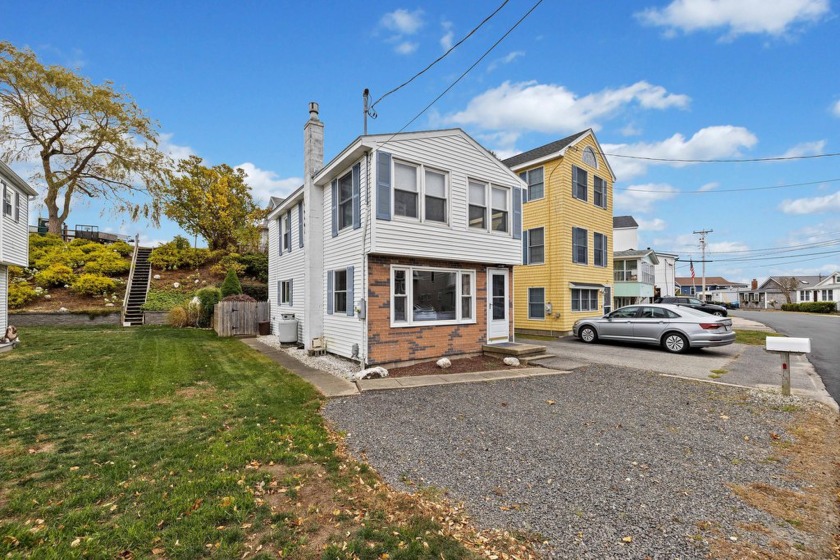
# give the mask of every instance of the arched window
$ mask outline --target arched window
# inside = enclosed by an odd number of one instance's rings
[[[590,147],[586,147],[583,151],[582,158],[582,162],[596,169],[598,168],[598,164],[597,159],[595,156],[594,150]]]

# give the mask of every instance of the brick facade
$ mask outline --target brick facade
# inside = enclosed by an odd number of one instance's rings
[[[481,353],[487,337],[487,267],[492,265],[451,261],[375,256],[371,255],[369,261],[367,318],[368,332],[368,363],[373,364],[400,364],[440,358]],[[476,288],[476,322],[469,324],[443,325],[428,325],[405,327],[391,327],[390,294],[391,265],[416,266],[468,270],[475,270]],[[509,296],[509,318],[513,316],[513,298]],[[508,267],[510,283],[512,281],[512,270]],[[511,320],[511,337],[513,329],[513,321]]]

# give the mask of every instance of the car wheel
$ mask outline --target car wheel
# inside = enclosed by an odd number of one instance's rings
[[[688,341],[681,333],[671,332],[665,335],[662,340],[662,346],[668,351],[674,353],[682,353],[687,352],[690,348]]]
[[[579,335],[581,340],[587,343],[592,343],[596,342],[598,337],[596,332],[594,328],[589,326],[585,326],[579,331]]]

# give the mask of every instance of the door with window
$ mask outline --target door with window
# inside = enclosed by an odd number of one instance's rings
[[[487,317],[487,341],[490,344],[510,341],[509,285],[509,269],[497,269],[489,268],[488,272],[487,285],[487,300],[488,304]]]

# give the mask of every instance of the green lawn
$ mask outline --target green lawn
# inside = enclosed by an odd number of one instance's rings
[[[55,558],[243,558],[323,558],[380,558],[469,558],[474,555],[450,537],[437,534],[439,525],[421,509],[393,498],[364,466],[348,460],[337,447],[319,416],[320,398],[311,387],[235,339],[220,339],[211,331],[147,327],[131,328],[26,328],[19,348],[0,357],[0,556]]]
[[[785,336],[780,334],[761,331],[741,330],[736,330],[736,337],[735,342],[743,344],[764,346],[766,342],[766,338],[769,336],[773,337],[776,336]]]

